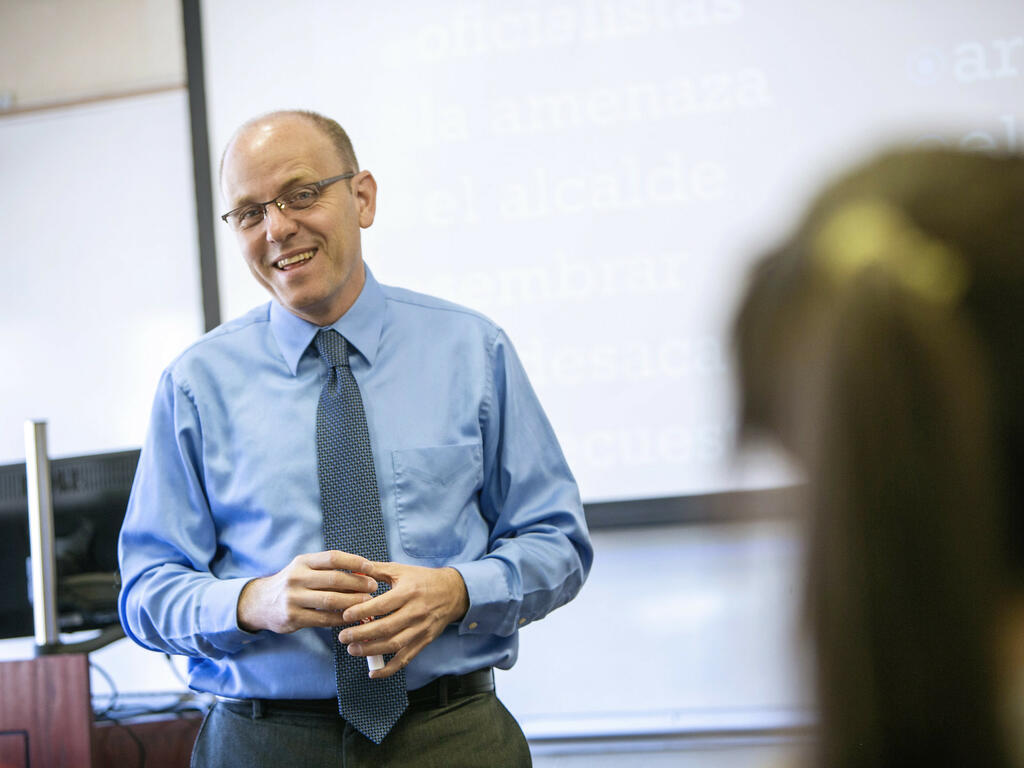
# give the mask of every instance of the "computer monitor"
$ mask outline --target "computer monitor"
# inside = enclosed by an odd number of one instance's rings
[[[51,459],[51,475],[57,581],[57,618],[59,632],[109,628],[120,624],[117,612],[118,577],[117,542],[139,457],[139,449]],[[24,463],[0,466],[0,585],[0,638],[33,636],[33,624],[26,468]]]

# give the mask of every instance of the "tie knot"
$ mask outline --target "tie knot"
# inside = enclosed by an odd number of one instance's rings
[[[321,329],[316,336],[314,342],[320,356],[332,367],[348,367],[348,344],[345,338],[334,329]]]

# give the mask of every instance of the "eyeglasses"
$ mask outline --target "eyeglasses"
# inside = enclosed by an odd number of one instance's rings
[[[336,182],[354,177],[356,173],[350,172],[291,189],[283,193],[276,198],[262,203],[250,203],[239,207],[222,215],[222,220],[237,231],[250,229],[258,225],[265,219],[267,206],[276,205],[282,212],[307,209],[316,203],[325,187]]]

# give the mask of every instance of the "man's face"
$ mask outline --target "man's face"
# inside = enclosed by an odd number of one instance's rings
[[[365,280],[360,243],[360,227],[369,227],[374,219],[376,184],[369,172],[360,172],[350,182],[339,181],[324,188],[317,202],[307,210],[282,210],[276,205],[267,206],[265,219],[255,227],[237,232],[239,245],[252,274],[282,305],[296,315],[319,326],[327,326],[342,316],[358,297]],[[279,116],[255,123],[236,138],[225,156],[221,184],[228,209],[233,209],[243,204],[271,200],[290,189],[354,170],[346,165],[327,137],[311,123],[295,116]]]

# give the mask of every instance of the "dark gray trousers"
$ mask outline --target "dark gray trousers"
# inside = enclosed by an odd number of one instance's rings
[[[231,711],[224,702],[217,702],[207,715],[198,735],[192,757],[192,768],[279,768],[285,766],[301,766],[305,768],[386,768],[390,766],[405,768],[527,768],[532,765],[527,742],[518,724],[492,691],[456,698],[444,705],[412,703],[379,747],[338,717],[330,714]]]

